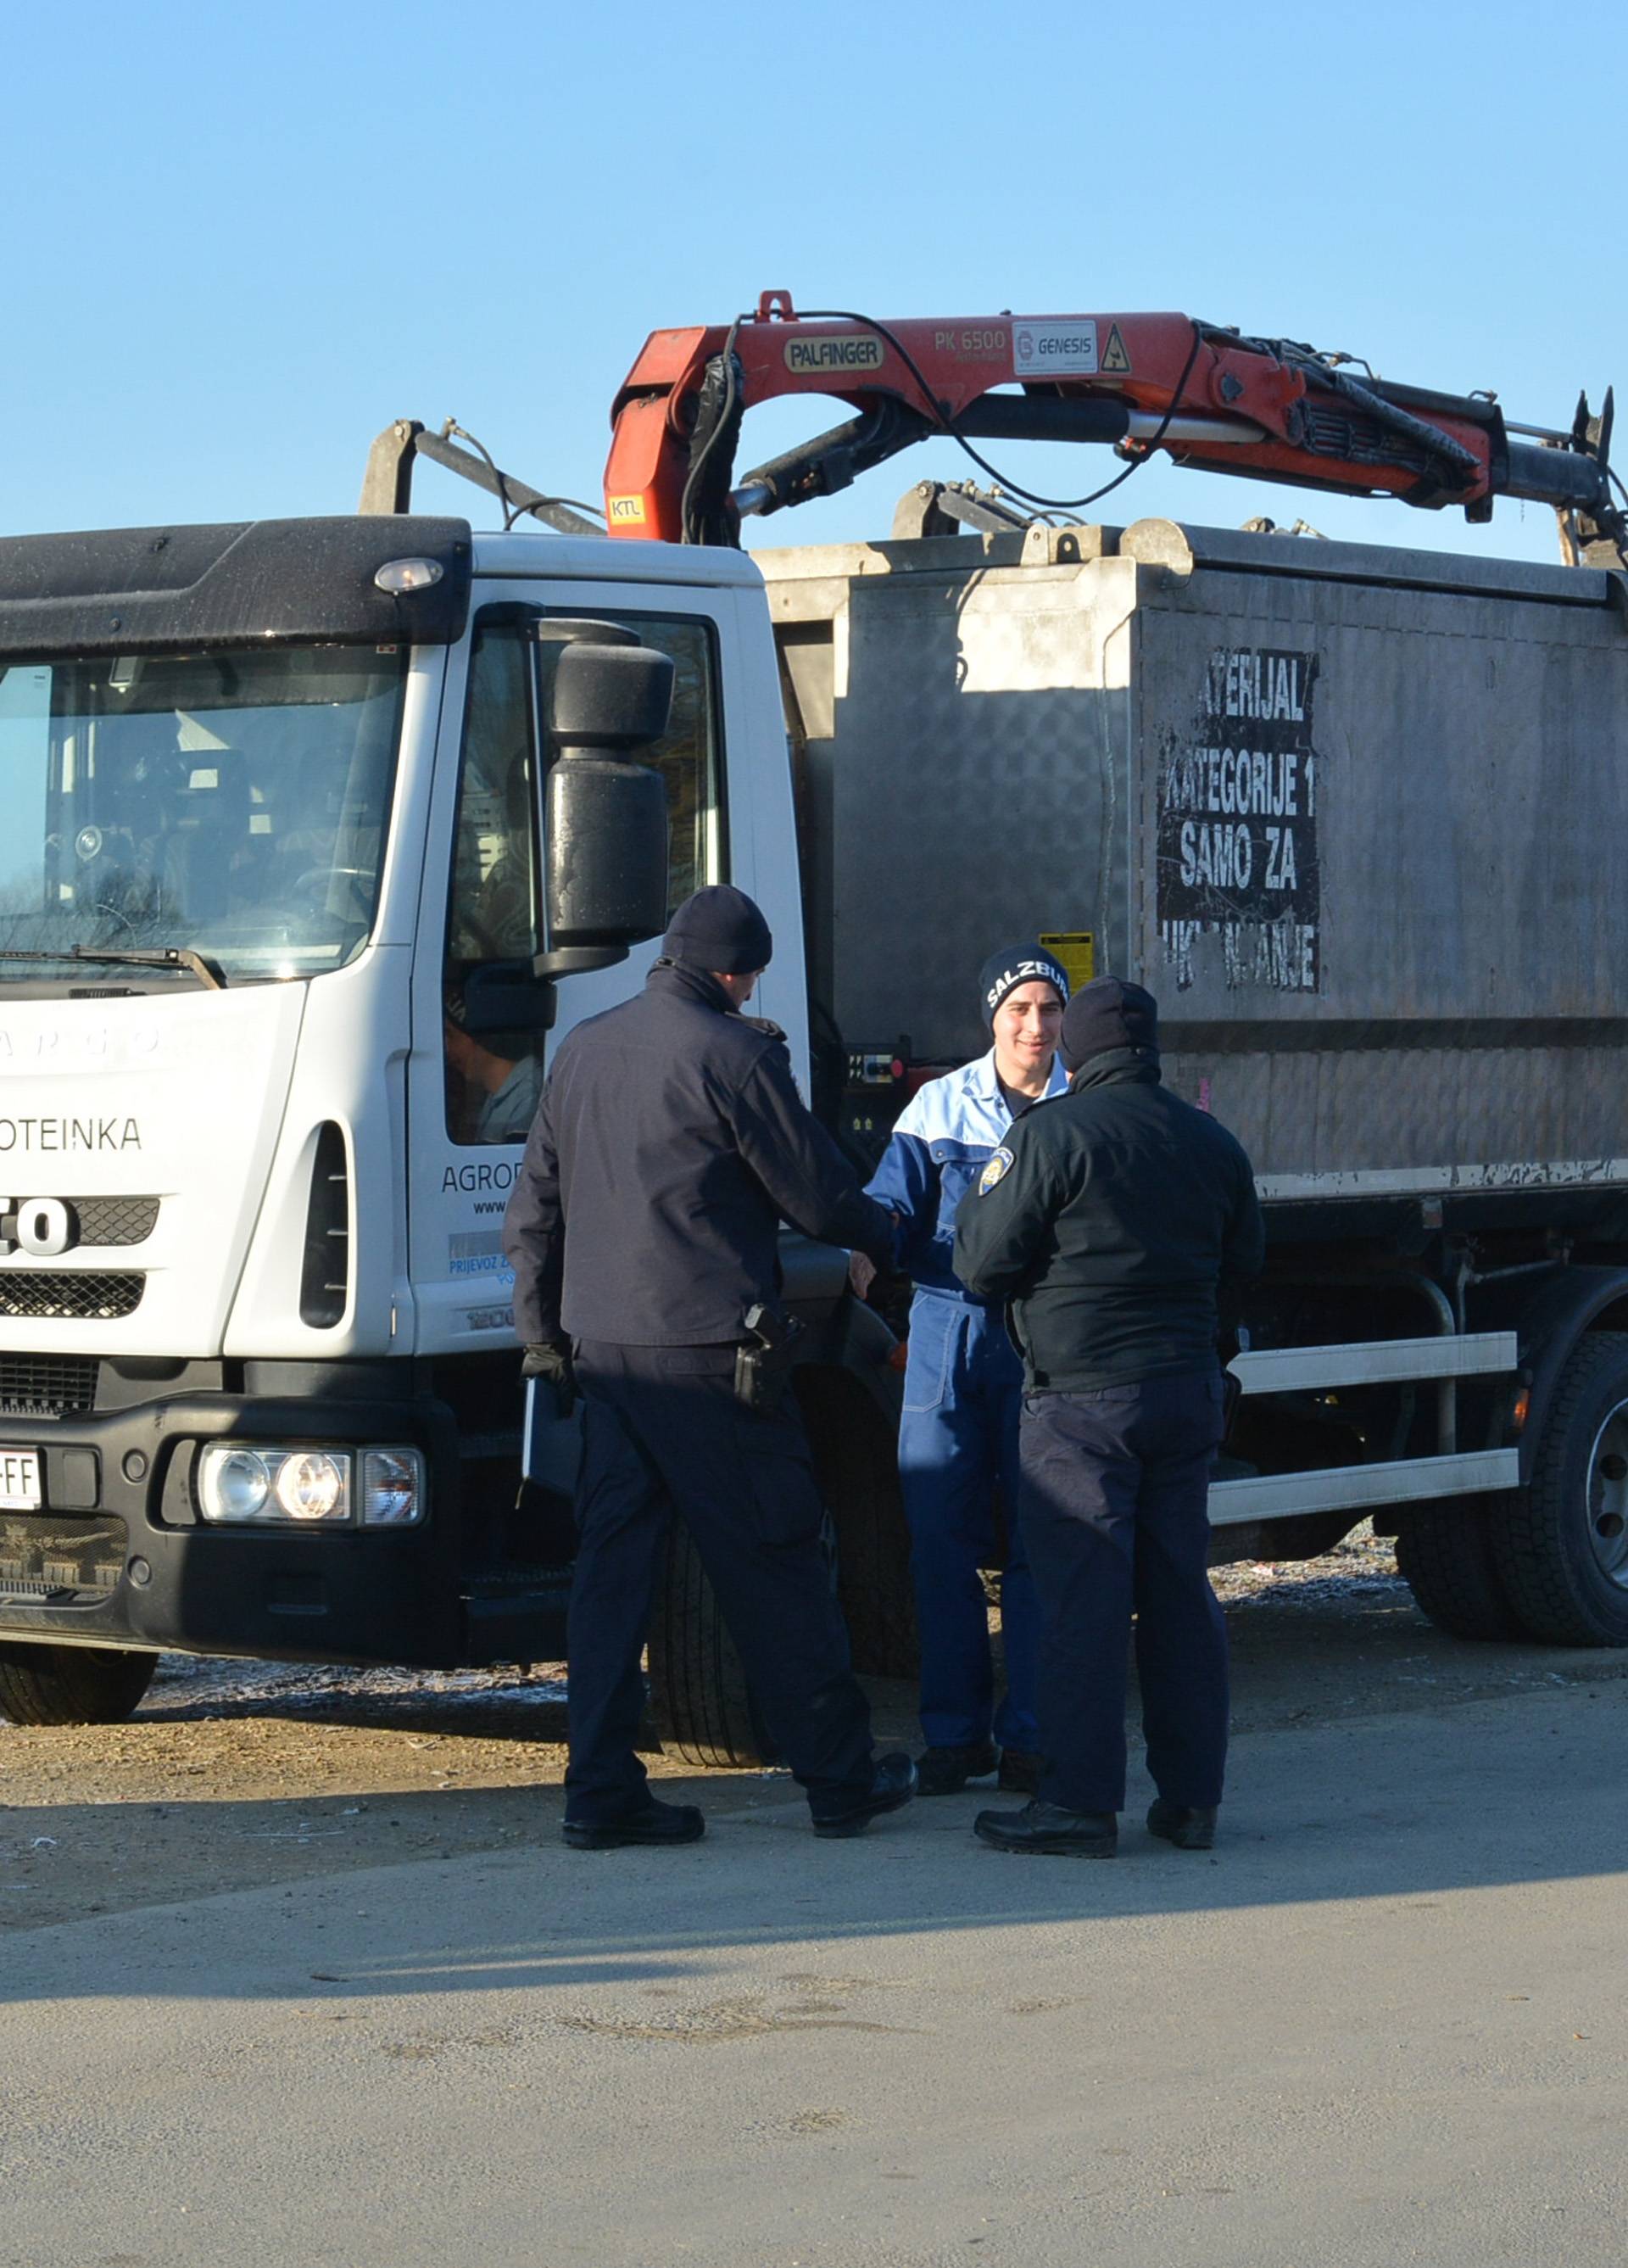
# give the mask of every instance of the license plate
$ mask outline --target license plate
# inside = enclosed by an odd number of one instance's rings
[[[0,1510],[37,1510],[42,1506],[39,1452],[16,1449],[0,1449]]]

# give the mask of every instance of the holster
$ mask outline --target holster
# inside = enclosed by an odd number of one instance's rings
[[[734,1395],[744,1409],[771,1415],[780,1407],[794,1363],[796,1348],[804,1331],[804,1323],[783,1309],[760,1303],[749,1309],[744,1320],[748,1337],[737,1347]]]

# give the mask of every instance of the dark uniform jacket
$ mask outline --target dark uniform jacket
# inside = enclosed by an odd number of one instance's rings
[[[817,1240],[862,1248],[884,1265],[891,1260],[891,1223],[885,1210],[862,1196],[847,1160],[798,1097],[783,1036],[773,1025],[741,1016],[709,976],[683,964],[657,962],[640,996],[576,1027],[559,1048],[506,1212],[502,1247],[515,1271],[515,1327],[528,1345],[568,1337],[640,1345],[714,1344],[742,1338],[745,1311],[779,1291],[777,1231],[781,1219]]]
[[[1030,1106],[957,1210],[955,1271],[975,1293],[1006,1300],[1030,1389],[1085,1391],[1212,1368],[1217,1359],[1218,1303],[1261,1269],[1265,1235],[1249,1158],[1228,1130],[1162,1087],[1157,1064],[1129,1049],[1091,1058],[1063,1094]]]

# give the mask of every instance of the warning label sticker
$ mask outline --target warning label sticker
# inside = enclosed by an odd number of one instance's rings
[[[1072,993],[1095,979],[1095,939],[1092,932],[1041,932],[1037,941],[1058,960],[1067,975]]]
[[[1099,369],[1097,328],[1093,318],[1051,318],[1015,321],[1012,327],[1014,373],[1019,379],[1095,375]]]
[[[1111,326],[1107,340],[1103,349],[1100,368],[1103,374],[1130,374],[1132,364],[1118,322]]]

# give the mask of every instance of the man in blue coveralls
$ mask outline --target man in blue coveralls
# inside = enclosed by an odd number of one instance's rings
[[[957,1210],[1022,1110],[1068,1085],[1056,1053],[1069,983],[1062,965],[1037,942],[1007,946],[986,961],[979,978],[979,1011],[994,1042],[986,1056],[923,1086],[902,1112],[868,1194],[899,1216],[898,1260],[914,1283],[898,1455],[921,1644],[920,1719],[927,1749],[917,1763],[920,1795],[950,1794],[999,1771],[1001,1786],[1033,1793],[1040,1776],[1036,1722],[1039,1613],[1017,1523],[1018,1441],[1023,1369],[1006,1331],[1001,1302],[976,1296],[956,1277],[951,1260]],[[979,1570],[994,1558],[994,1494],[999,1484],[1008,1539],[1001,1597],[1007,1691],[995,1711],[986,1606]]]

